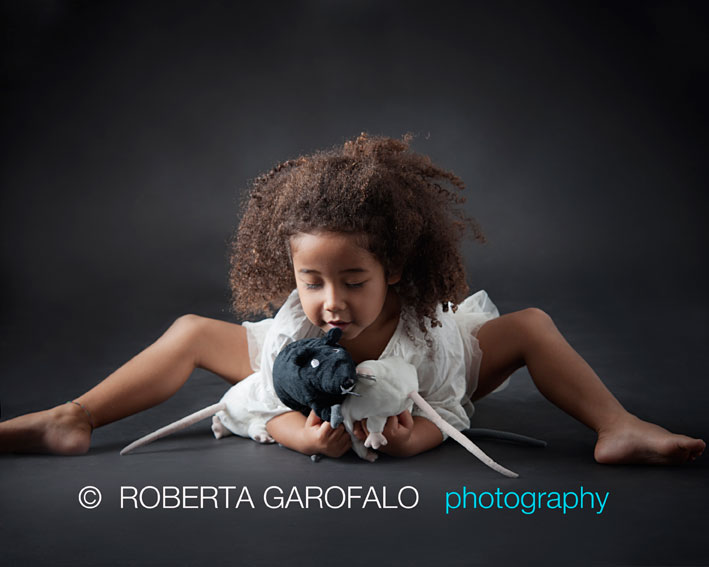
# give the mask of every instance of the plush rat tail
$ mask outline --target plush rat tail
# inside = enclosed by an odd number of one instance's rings
[[[465,436],[469,438],[482,439],[491,439],[510,442],[529,446],[542,448],[547,446],[546,441],[541,440],[523,435],[510,432],[484,428],[469,428],[462,431]]]
[[[124,455],[132,451],[137,448],[150,443],[158,439],[169,435],[180,430],[209,417],[220,411],[225,409],[226,403],[220,402],[198,411],[143,437],[130,444],[120,451],[120,455]]]
[[[428,403],[422,398],[418,392],[412,391],[409,396],[426,414],[437,426],[451,437],[457,441],[481,461],[489,467],[505,476],[512,478],[518,478],[518,474],[505,468],[494,461],[488,456],[468,438],[448,423],[443,420]]]

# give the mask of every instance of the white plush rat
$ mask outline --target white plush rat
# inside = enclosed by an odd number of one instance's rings
[[[445,433],[457,441],[489,467],[506,476],[516,478],[517,474],[503,467],[491,459],[468,438],[440,417],[418,392],[418,381],[416,368],[400,358],[392,357],[384,359],[367,361],[357,366],[357,374],[361,376],[371,376],[374,380],[359,380],[355,389],[356,396],[348,397],[342,405],[343,422],[352,439],[353,448],[360,457],[372,461],[376,459],[376,455],[367,448],[377,449],[387,444],[387,440],[382,432],[389,416],[397,415],[406,410],[411,411],[414,402],[424,412],[426,416]],[[352,433],[355,421],[364,421],[369,434],[363,443]]]

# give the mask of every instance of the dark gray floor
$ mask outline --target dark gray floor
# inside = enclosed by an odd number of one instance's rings
[[[96,431],[93,451],[85,457],[0,456],[0,531],[3,535],[0,564],[88,565],[313,564],[315,553],[340,565],[422,565],[438,561],[446,565],[586,564],[633,565],[700,565],[709,563],[709,554],[701,543],[706,525],[708,457],[685,467],[607,467],[593,463],[593,434],[551,406],[534,390],[525,371],[518,372],[509,389],[479,403],[474,425],[517,431],[548,440],[548,448],[536,449],[482,440],[480,444],[495,460],[520,473],[520,479],[507,479],[488,469],[453,442],[407,461],[384,457],[372,465],[352,457],[315,463],[299,453],[234,437],[218,441],[212,439],[207,422],[123,458],[117,453],[124,444],[169,421],[217,400],[225,388],[219,379],[199,370],[181,393],[161,407]],[[610,326],[595,313],[556,302],[570,340],[591,360],[629,409],[673,429],[709,438],[703,407],[709,390],[700,377],[702,357],[682,353],[683,333],[662,335],[662,353],[647,340],[660,338],[655,329],[642,331],[634,317],[643,311],[630,302],[626,314]],[[4,418],[69,396],[70,383],[82,388],[88,371],[101,371],[107,359],[89,350],[68,352],[64,342],[82,344],[79,331],[46,344],[29,362],[10,356],[9,371],[19,379],[11,397],[3,401]],[[446,502],[456,505],[455,491],[518,493],[527,511],[532,511],[529,493],[578,493],[582,490],[607,495],[601,515],[586,496],[584,508],[560,510],[543,495],[542,507],[526,515],[508,495],[510,509],[462,507],[446,511]],[[205,509],[130,509],[130,499],[121,509],[121,489],[168,486],[226,486],[216,503],[205,501]],[[372,486],[377,496],[362,507],[363,500],[353,499],[351,509],[339,508],[339,489],[330,490],[330,509],[293,499],[287,508],[268,509],[263,496],[269,486],[270,505],[277,505],[276,492],[296,489],[305,501],[305,486],[351,490],[363,496]],[[104,494],[100,508],[85,510],[77,503],[80,489],[93,485]],[[38,388],[49,381],[27,375],[28,367],[35,374],[54,372],[56,387]],[[111,344],[119,355],[135,345],[126,339]],[[415,488],[420,500],[412,509],[414,491],[405,488],[399,506],[398,491],[407,485]],[[154,488],[143,492],[146,507],[156,503]],[[226,509],[225,490],[230,490],[230,509]],[[665,369],[675,366],[682,371],[665,374]],[[59,368],[52,360],[75,366]]]

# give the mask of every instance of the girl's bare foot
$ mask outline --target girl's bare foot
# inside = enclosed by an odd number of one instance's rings
[[[0,453],[13,452],[38,453],[50,453],[64,455],[77,455],[86,453],[89,448],[92,428],[85,412],[82,408],[74,404],[64,404],[48,410],[28,414],[0,423]]]
[[[683,435],[674,434],[659,426],[642,420],[630,414],[627,414],[608,427],[600,430],[594,454],[595,460],[603,464],[679,464],[694,460],[702,454],[706,445],[704,441]]]

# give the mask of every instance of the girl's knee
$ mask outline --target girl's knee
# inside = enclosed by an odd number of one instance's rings
[[[223,377],[233,384],[252,373],[248,350],[248,342],[245,329],[239,325],[192,314],[188,314],[178,317],[161,339],[170,351],[190,361],[194,366],[207,369]]]
[[[193,345],[196,341],[204,332],[209,319],[193,314],[188,314],[178,317],[168,329],[164,336],[172,341],[185,345]]]
[[[553,333],[557,332],[556,327],[552,319],[547,313],[540,309],[536,308],[527,308],[512,314],[516,333],[523,345],[528,346],[534,344],[538,341],[547,339]]]
[[[170,330],[179,333],[192,333],[201,327],[205,318],[194,314],[186,314],[177,318],[170,327]]]
[[[555,327],[551,317],[541,309],[532,307],[533,308],[527,308],[518,312],[519,321],[522,327],[531,330],[535,330],[546,329]]]

